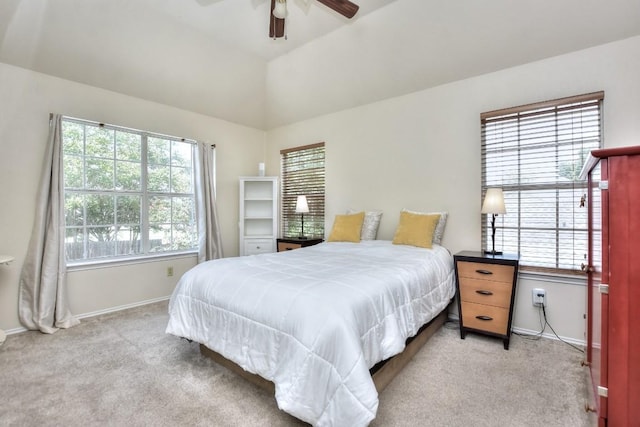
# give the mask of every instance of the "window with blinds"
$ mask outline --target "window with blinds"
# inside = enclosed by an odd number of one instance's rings
[[[281,229],[283,237],[297,237],[302,235],[302,215],[295,212],[297,196],[305,194],[310,212],[304,214],[304,235],[308,237],[317,237],[322,238],[324,234],[325,210],[325,144],[324,142],[310,145],[281,150]]]
[[[602,106],[604,92],[588,94],[481,114],[482,199],[488,188],[503,188],[506,214],[497,216],[495,243],[497,250],[520,254],[520,262],[523,269],[560,273],[575,273],[586,259],[588,239],[588,214],[585,201],[588,190],[586,181],[579,180],[580,171],[590,151],[602,147]],[[483,248],[491,249],[491,215],[484,215],[482,227]]]

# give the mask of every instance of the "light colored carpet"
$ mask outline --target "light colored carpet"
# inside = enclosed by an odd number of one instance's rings
[[[31,332],[10,336],[0,350],[0,426],[84,426],[88,425],[135,426],[289,426],[305,425],[278,409],[274,397],[199,354],[199,345],[165,334],[167,303],[163,302],[84,320],[80,326],[51,335]],[[381,395],[378,416],[371,426],[592,426],[594,417],[584,413],[587,373],[580,365],[582,354],[562,343],[550,340],[531,341],[513,335],[509,352],[503,349],[501,340],[470,334],[462,341],[454,324],[448,323],[434,336]]]

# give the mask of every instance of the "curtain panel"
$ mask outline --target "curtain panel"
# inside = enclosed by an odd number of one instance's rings
[[[48,140],[47,140],[32,234],[20,277],[19,290],[19,319],[27,329],[40,331],[46,333],[54,333],[60,328],[68,328],[80,323],[70,312],[67,298],[66,275],[66,264],[64,248],[64,188],[62,154],[62,115],[55,114],[51,116]]]
[[[222,246],[216,203],[214,183],[214,175],[215,171],[214,160],[214,154],[215,146],[198,141],[197,146],[197,156],[195,164],[196,192],[196,207],[198,226],[199,241],[198,250],[198,263],[223,257]]]

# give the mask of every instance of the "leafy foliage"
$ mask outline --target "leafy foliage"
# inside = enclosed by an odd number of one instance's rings
[[[72,260],[143,253],[149,251],[181,250],[195,247],[196,237],[193,173],[193,148],[191,143],[150,136],[142,133],[63,120],[63,141],[65,185],[65,211],[67,258]],[[148,229],[143,228],[145,215],[148,220]],[[147,249],[141,246],[144,240],[149,242]],[[147,169],[142,170],[146,159]]]

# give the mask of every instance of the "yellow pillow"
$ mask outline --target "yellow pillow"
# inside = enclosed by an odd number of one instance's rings
[[[328,239],[329,242],[339,242],[337,241],[360,243],[361,231],[364,219],[364,212],[360,212],[360,213],[348,215],[336,215],[331,233]]]
[[[400,213],[400,220],[393,239],[392,244],[398,244],[409,245],[426,248],[431,248],[434,232],[440,218],[440,214],[430,215],[415,214],[404,211]]]

